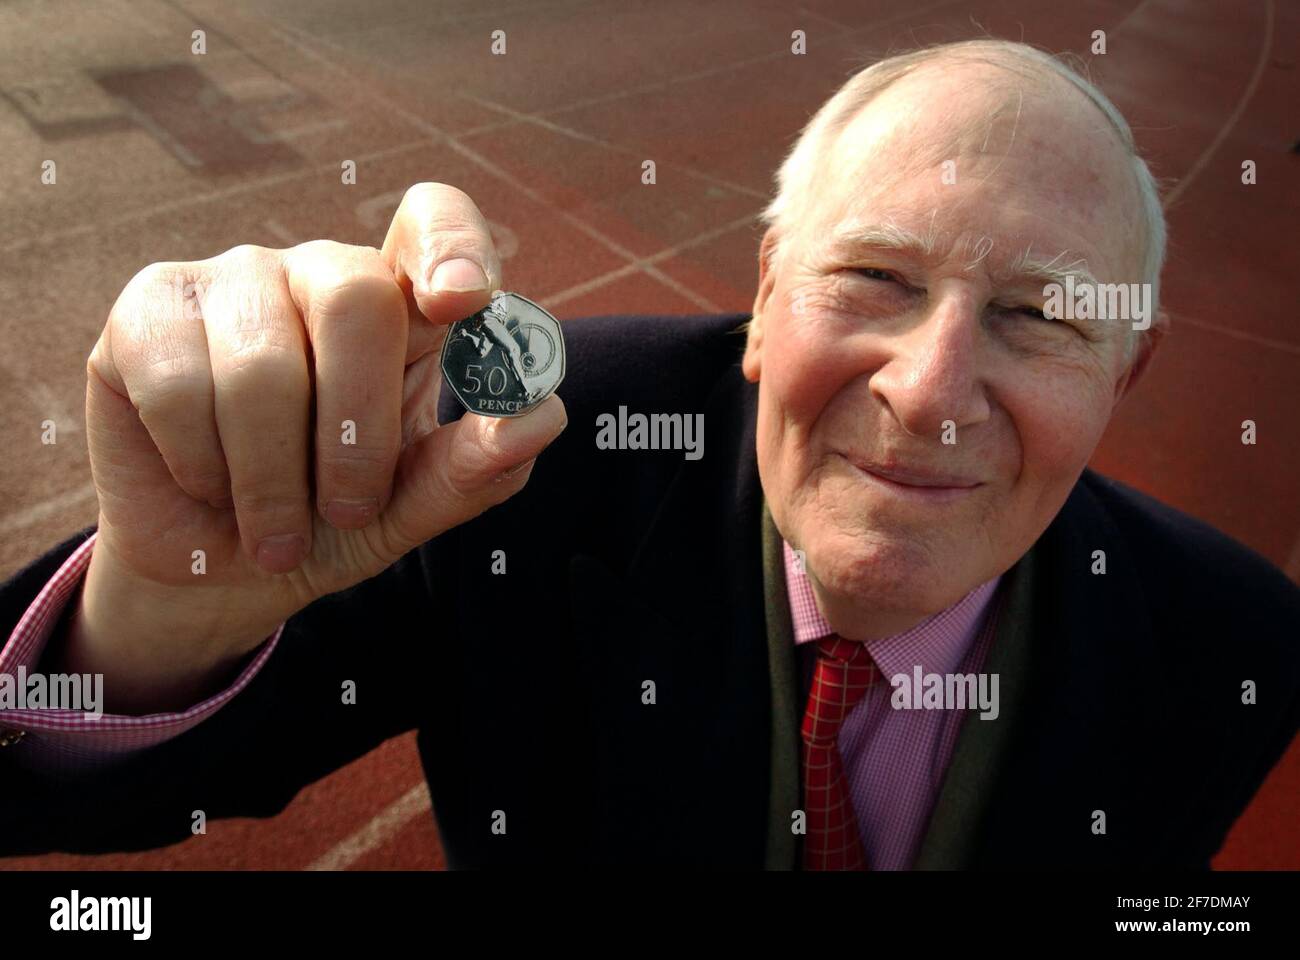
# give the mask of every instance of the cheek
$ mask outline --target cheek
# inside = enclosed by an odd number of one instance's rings
[[[1094,451],[1110,415],[1109,392],[1095,378],[1056,370],[1055,375],[1043,374],[1025,379],[1007,403],[1022,449],[1022,487],[1028,495],[1043,494],[1050,496],[1072,485]]]
[[[781,309],[765,336],[762,378],[789,422],[810,429],[834,396],[861,372],[861,366],[847,348],[847,340],[855,334],[848,315],[840,305],[834,282],[820,278],[814,281],[792,284],[788,289],[776,291],[782,296]]]

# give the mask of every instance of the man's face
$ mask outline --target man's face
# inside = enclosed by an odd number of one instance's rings
[[[993,66],[926,66],[890,86],[853,119],[823,161],[817,194],[782,262],[762,269],[743,371],[759,385],[757,452],[762,484],[777,527],[800,550],[822,610],[838,633],[857,640],[895,633],[944,608],[1015,563],[1049,524],[1078,478],[1133,375],[1125,357],[1131,325],[1125,321],[1047,320],[1028,312],[1044,307],[1043,277],[1023,274],[1024,259],[1087,267],[1100,283],[1138,282],[1143,239],[1138,194],[1117,137],[1100,111],[1063,83],[1039,89]],[[930,250],[895,246],[907,233],[933,242]],[[837,242],[840,233],[876,235],[865,243]]]

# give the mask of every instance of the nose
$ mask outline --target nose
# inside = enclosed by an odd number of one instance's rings
[[[942,437],[949,420],[955,424],[958,433],[987,419],[991,411],[980,366],[980,314],[974,296],[960,285],[931,291],[929,300],[915,321],[890,338],[885,361],[870,378],[870,387],[878,399],[888,407],[904,431],[915,437],[935,440]]]

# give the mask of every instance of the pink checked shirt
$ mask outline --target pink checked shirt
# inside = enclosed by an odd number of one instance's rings
[[[24,731],[23,740],[10,747],[19,763],[53,774],[75,774],[89,771],[180,735],[216,712],[248,685],[272,653],[283,629],[282,623],[228,689],[184,711],[133,717],[107,714],[99,715],[63,709],[0,710],[0,739],[6,729]],[[62,612],[81,585],[97,533],[80,545],[46,584],[19,621],[0,654],[0,673],[17,677],[20,665],[29,673],[34,672]]]
[[[867,642],[867,649],[887,682],[874,685],[844,721],[837,741],[869,867],[874,870],[910,869],[916,858],[963,720],[979,723],[978,710],[892,709],[890,678],[901,673],[911,677],[917,664],[924,674],[979,673],[995,632],[997,578],[978,587],[951,607],[932,616],[903,633]],[[784,544],[785,569],[795,642],[799,650],[804,702],[810,688],[815,655],[812,642],[834,632],[816,607],[813,590],[790,545]]]
[[[847,718],[840,733],[839,745],[868,860],[873,869],[907,869],[913,862],[951,755],[958,729],[968,711],[892,710],[888,685],[873,688]],[[0,734],[24,731],[23,739],[11,747],[20,763],[54,774],[75,774],[109,764],[180,735],[212,715],[248,685],[272,653],[284,628],[281,624],[228,689],[184,711],[135,717],[52,709],[0,710]],[[901,634],[866,643],[886,679],[920,664],[923,673],[979,672],[993,636],[995,613],[992,603],[999,577],[975,589],[958,603]],[[0,673],[16,676],[20,665],[33,672],[60,616],[81,585],[97,535],[92,535],[70,556],[32,602],[0,653]],[[804,695],[811,681],[812,648],[804,645],[832,632],[816,607],[811,587],[786,544],[785,567],[796,645],[800,645]]]

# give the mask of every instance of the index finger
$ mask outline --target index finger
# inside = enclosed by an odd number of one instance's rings
[[[501,287],[501,266],[486,221],[472,199],[458,188],[442,183],[427,182],[414,185],[406,192],[386,235],[381,254],[419,315],[435,325],[446,325],[462,319],[487,305],[492,291]],[[412,316],[412,328],[419,326],[418,317]]]

